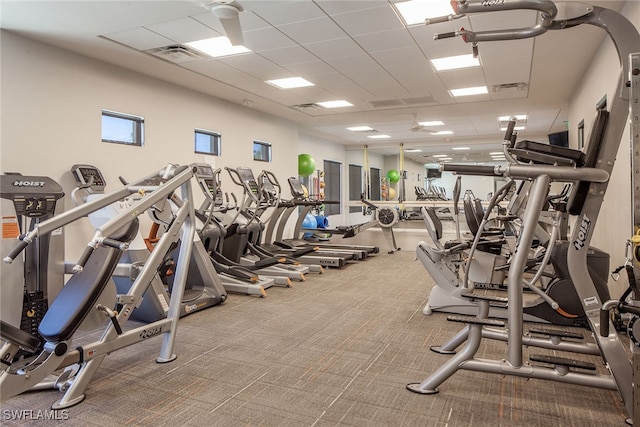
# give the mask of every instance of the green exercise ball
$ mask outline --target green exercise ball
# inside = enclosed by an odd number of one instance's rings
[[[393,183],[397,183],[400,179],[400,175],[398,171],[396,170],[389,170],[386,175],[390,182]]]
[[[315,166],[315,161],[311,155],[307,154],[300,154],[298,157],[298,172],[300,176],[308,176],[314,173],[316,165]]]

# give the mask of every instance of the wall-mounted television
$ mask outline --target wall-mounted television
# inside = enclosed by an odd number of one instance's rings
[[[427,168],[426,171],[426,175],[427,179],[430,179],[441,178],[442,174],[440,170],[439,169]]]

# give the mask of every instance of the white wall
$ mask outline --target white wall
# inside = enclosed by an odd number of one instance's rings
[[[633,233],[631,214],[631,189],[630,136],[628,126],[621,141],[614,168],[592,240],[592,245],[611,254],[611,269],[623,264],[625,259],[625,243]],[[595,114],[595,104],[606,94],[608,103],[617,95],[613,93],[620,74],[620,64],[613,44],[607,36],[599,49],[584,76],[570,102],[569,117],[571,125],[570,132],[570,140],[573,148],[577,148],[577,124],[583,119],[585,124],[585,143],[588,138]],[[640,28],[640,2],[628,1],[621,13],[633,22],[636,28]],[[609,280],[612,296],[619,296],[627,286],[626,278],[622,274],[620,282]]]
[[[289,176],[297,174],[298,136],[297,126],[292,123],[174,85],[2,31],[1,36],[1,99],[2,107],[0,172],[14,171],[29,175],[49,176],[60,183],[68,195],[75,184],[69,172],[70,167],[77,163],[90,163],[102,169],[110,188],[115,189],[119,184],[117,177],[121,175],[130,180],[150,174],[168,163],[204,162],[206,156],[194,154],[194,128],[201,128],[222,133],[222,157],[212,158],[217,166],[251,166],[256,174],[263,168],[271,169],[283,182]],[[101,109],[108,109],[143,116],[145,120],[145,147],[134,147],[101,142]],[[252,143],[254,139],[271,142],[273,147],[273,163],[253,162]],[[85,246],[90,234],[77,237],[67,234],[67,256],[73,256]],[[224,190],[238,192],[227,176],[222,174]],[[66,208],[73,206],[67,195]]]

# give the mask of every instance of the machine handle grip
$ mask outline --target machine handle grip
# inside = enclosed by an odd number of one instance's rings
[[[443,16],[425,19],[425,25],[447,22],[448,22],[454,19],[456,15],[447,15]]]
[[[507,127],[504,138],[505,141],[510,141],[510,148],[513,148],[513,143],[516,142],[512,139],[514,130],[516,124],[516,120],[515,117],[511,117],[508,122]]]
[[[457,36],[457,31],[452,31],[454,32],[438,33],[434,34],[434,40],[440,40],[449,38],[453,38]]]
[[[30,241],[24,240],[20,240],[18,244],[16,246],[3,260],[5,263],[9,264],[28,246],[29,242]]]
[[[447,171],[465,175],[471,175],[494,176],[501,176],[501,174],[497,172],[495,166],[477,165],[459,164],[455,164],[445,163],[441,165],[441,171]]]
[[[123,250],[126,248],[126,243],[113,239],[108,238],[104,238],[101,243],[105,246],[106,246],[118,249]]]
[[[225,169],[229,174],[231,179],[234,183],[235,184],[241,186],[243,185],[239,174],[236,170],[229,167],[225,167]]]
[[[82,271],[86,263],[95,249],[93,246],[87,246],[81,255],[76,264],[73,268],[73,273],[78,273]]]

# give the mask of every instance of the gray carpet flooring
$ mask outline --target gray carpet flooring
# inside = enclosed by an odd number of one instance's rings
[[[616,392],[552,382],[464,371],[458,372],[441,386],[438,395],[417,395],[405,389],[407,383],[421,381],[450,357],[431,352],[428,347],[443,343],[464,325],[446,321],[446,313],[421,314],[432,282],[419,261],[414,261],[414,247],[424,234],[404,229],[396,233],[402,251],[388,255],[381,232],[371,229],[359,236],[361,241],[378,242],[382,253],[365,261],[319,275],[308,275],[306,281],[297,283],[291,288],[269,288],[265,298],[231,294],[225,304],[181,318],[176,346],[177,360],[167,364],[155,364],[161,340],[157,337],[108,355],[90,385],[84,402],[65,411],[58,421],[12,419],[12,411],[47,411],[60,394],[56,390],[27,393],[1,402],[2,425],[133,426],[558,426],[624,426],[623,406]],[[479,357],[504,359],[506,344],[488,341],[480,347]],[[585,356],[603,371],[599,358]]]

